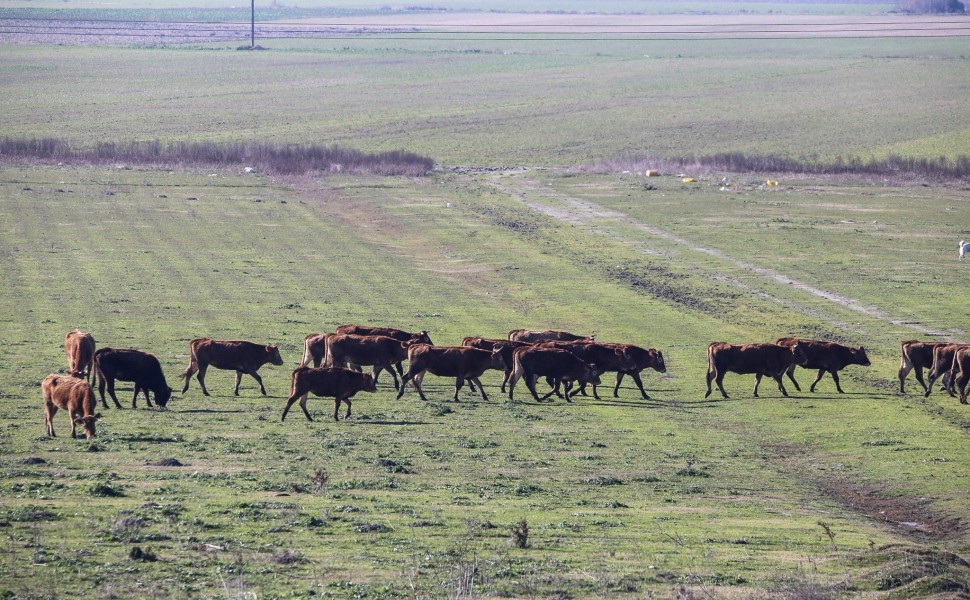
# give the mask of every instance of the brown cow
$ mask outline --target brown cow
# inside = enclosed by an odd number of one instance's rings
[[[794,377],[795,365],[808,369],[818,369],[817,377],[811,386],[810,391],[814,392],[816,385],[827,372],[831,374],[835,382],[838,393],[843,393],[838,375],[838,371],[849,365],[871,366],[864,347],[854,349],[837,343],[811,339],[784,337],[776,341],[777,345],[793,348],[797,345],[799,350],[795,355],[795,363],[787,369],[786,374],[793,383],[798,391],[802,391]]]
[[[182,391],[182,395],[188,390],[192,375],[197,372],[197,378],[205,396],[209,396],[204,380],[206,372],[209,366],[224,370],[235,370],[234,395],[238,396],[242,374],[249,374],[259,383],[262,395],[268,395],[257,371],[263,365],[268,363],[279,366],[284,362],[276,345],[264,345],[246,341],[235,340],[231,341],[220,341],[207,338],[191,340],[189,345],[190,363],[181,376],[185,381]]]
[[[534,343],[544,341],[586,341],[590,342],[594,341],[594,336],[581,336],[564,331],[552,330],[535,331],[523,329],[515,329],[508,332],[507,339],[510,341],[517,341]]]
[[[155,356],[138,350],[103,348],[94,353],[94,368],[98,376],[98,387],[102,404],[107,408],[104,392],[107,382],[108,391],[117,408],[121,408],[114,391],[115,380],[134,382],[134,394],[131,407],[136,407],[136,400],[139,392],[143,390],[148,407],[152,406],[148,391],[154,392],[156,403],[161,407],[165,407],[170,399],[172,390],[167,384],[159,362]]]
[[[405,391],[407,381],[412,380],[422,400],[428,401],[421,386],[425,373],[430,371],[433,375],[456,378],[454,400],[458,401],[458,393],[466,380],[473,381],[478,387],[484,401],[488,399],[479,378],[488,369],[504,370],[506,366],[500,349],[489,351],[476,348],[460,346],[444,347],[433,346],[426,344],[414,344],[408,348],[409,369],[403,376],[397,398],[401,398]]]
[[[286,416],[293,403],[299,399],[300,406],[309,422],[313,420],[306,406],[308,394],[312,393],[319,397],[335,397],[334,421],[339,420],[339,409],[342,402],[346,402],[348,408],[344,419],[351,417],[351,403],[350,398],[360,391],[376,392],[376,384],[371,374],[366,374],[343,368],[316,368],[298,367],[292,374],[291,394],[282,414],[281,421],[285,421]]]
[[[966,344],[954,343],[945,343],[938,346],[933,349],[933,361],[926,384],[926,389],[924,397],[928,397],[932,391],[932,387],[938,378],[943,376],[944,388],[951,396],[955,396],[953,376],[955,367],[955,358],[957,351],[967,346]]]
[[[336,333],[343,334],[366,335],[379,335],[389,337],[403,342],[410,341],[416,343],[433,344],[427,330],[416,333],[413,333],[398,329],[385,327],[381,327],[363,326],[351,324],[337,326]],[[403,376],[404,371],[401,363],[399,360],[395,365],[399,375]]]
[[[649,395],[645,392],[640,375],[643,370],[651,368],[660,373],[666,373],[666,366],[662,352],[653,348],[647,349],[634,345],[620,344],[627,359],[633,364],[633,368],[617,370],[616,384],[613,393],[614,397],[618,397],[618,390],[624,375],[630,375],[634,380],[644,399],[650,399]]]
[[[610,371],[617,371],[634,368],[633,363],[623,354],[623,349],[616,345],[596,342],[576,341],[572,342],[552,341],[546,341],[535,344],[538,346],[556,348],[568,351],[585,363],[596,366],[597,373],[601,374]],[[581,393],[585,394],[586,383],[584,381],[571,395]],[[595,399],[600,400],[597,390],[597,385],[593,383],[593,394]],[[551,381],[551,383],[558,390],[558,385]]]
[[[407,350],[415,342],[413,338],[406,341],[401,341],[385,336],[374,335],[333,334],[326,337],[326,365],[332,367],[340,367],[349,366],[358,371],[360,366],[373,366],[373,375],[376,384],[381,370],[387,370],[392,376],[395,390],[399,389],[398,379],[394,369],[394,364],[399,363],[407,358]]]
[[[960,394],[960,404],[968,404],[968,394],[970,394],[970,363],[970,346],[964,346],[955,352],[953,363],[953,370],[956,372],[951,374],[954,385]]]
[[[89,333],[77,329],[68,333],[65,338],[65,351],[69,365],[68,375],[85,379],[91,383],[94,379],[92,366],[96,345],[93,336]]]
[[[74,377],[65,377],[55,374],[51,374],[44,379],[41,385],[45,406],[45,424],[48,436],[56,437],[53,426],[53,417],[59,408],[67,411],[72,423],[71,438],[77,438],[76,427],[80,423],[84,428],[87,439],[95,437],[95,422],[102,417],[100,413],[94,413],[97,404],[93,390],[88,382]]]
[[[500,351],[506,366],[501,387],[501,393],[506,393],[506,385],[512,373],[513,361],[513,352],[516,348],[524,346],[530,346],[533,344],[529,342],[510,341],[503,339],[485,338],[484,337],[464,337],[461,342],[461,346],[471,347],[489,351],[494,351],[497,347]],[[474,392],[474,384],[470,381],[468,382]]]
[[[782,377],[795,360],[792,348],[770,343],[760,343],[733,345],[721,342],[712,342],[708,348],[709,368],[706,376],[707,386],[706,399],[712,392],[711,381],[715,381],[724,398],[729,398],[723,387],[723,378],[728,371],[740,374],[755,374],[756,380],[753,395],[758,398],[758,390],[762,377],[767,375],[775,379],[783,396],[789,396],[783,385]]]
[[[299,366],[304,367],[312,362],[314,368],[318,368],[322,364],[326,362],[326,341],[329,336],[336,335],[332,333],[315,333],[305,336],[304,347],[305,348],[302,360]]]
[[[541,401],[558,392],[559,384],[564,383],[565,400],[569,401],[569,393],[572,382],[587,382],[597,386],[600,382],[596,367],[583,361],[569,351],[551,347],[534,346],[518,348],[513,352],[514,360],[513,373],[509,383],[509,399],[513,400],[514,387],[519,380],[524,378],[527,387],[537,402]],[[554,390],[540,399],[535,388],[536,379],[542,375],[554,381]]]
[[[914,371],[916,379],[926,392],[928,388],[923,378],[923,369],[931,369],[933,362],[933,352],[935,347],[946,345],[947,342],[910,340],[901,342],[901,361],[898,373],[900,385],[900,393],[904,393],[904,382],[909,372]]]

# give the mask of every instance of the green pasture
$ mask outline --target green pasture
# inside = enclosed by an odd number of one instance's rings
[[[239,172],[9,165],[0,168],[0,315],[2,326],[0,457],[0,593],[10,597],[434,597],[816,597],[808,594],[910,597],[965,588],[967,568],[947,552],[970,553],[963,517],[970,512],[966,407],[939,391],[923,400],[911,375],[907,395],[897,393],[898,344],[928,328],[965,340],[966,300],[952,290],[961,270],[954,241],[969,213],[967,192],[960,187],[784,180],[776,187],[709,174],[687,185],[678,177],[580,176],[553,170],[438,172],[421,179],[341,177],[280,180]],[[411,389],[397,402],[389,381],[354,399],[352,419],[332,422],[330,400],[311,397],[312,424],[296,411],[278,422],[304,336],[350,321],[428,330],[437,344],[456,344],[463,335],[501,336],[514,327],[563,328],[664,350],[668,373],[644,372],[648,401],[627,380],[614,400],[608,374],[600,395],[537,405],[520,387],[513,403],[501,394],[497,372],[484,376],[489,402],[465,390],[454,404],[452,382],[427,376],[428,404]],[[231,397],[232,374],[210,369],[206,399],[195,381],[164,410],[129,407],[130,387],[120,388],[124,409],[103,409],[96,441],[70,439],[63,412],[55,416],[56,440],[44,434],[39,382],[47,373],[64,371],[63,335],[76,326],[92,331],[99,346],[138,347],[158,356],[171,386],[180,388],[189,339],[202,336],[278,343],[287,365],[262,369],[269,397],[244,378],[240,398]],[[845,369],[841,396],[829,379],[786,400],[770,380],[753,399],[751,376],[727,376],[730,399],[704,398],[707,343],[767,340],[791,334],[827,337],[867,346],[873,365]],[[765,269],[860,302],[868,313],[774,280]],[[527,548],[514,543],[523,521],[528,527]],[[169,458],[184,466],[154,466]],[[797,373],[804,389],[812,374]]]
[[[970,153],[967,63],[970,47],[965,39],[735,40],[607,40],[583,37],[532,39],[511,35],[426,35],[308,40],[264,40],[265,52],[239,52],[236,43],[161,48],[19,45],[0,46],[0,99],[5,136],[50,137],[91,145],[100,140],[231,141],[340,144],[371,152],[402,149],[432,156],[440,164],[568,166],[632,156],[675,157],[733,152],[798,158],[881,157],[891,154],[952,158]]]

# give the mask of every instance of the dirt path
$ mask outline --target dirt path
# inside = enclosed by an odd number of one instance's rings
[[[537,186],[533,187],[534,181],[526,180],[527,189],[513,189],[506,178],[503,183],[493,179],[491,184],[497,189],[521,202],[528,207],[552,218],[572,224],[590,227],[594,232],[620,239],[615,232],[596,228],[592,225],[593,220],[613,219],[646,233],[727,262],[760,276],[769,281],[785,285],[874,319],[912,330],[921,335],[948,339],[948,333],[895,317],[878,307],[866,304],[855,299],[810,285],[768,268],[758,266],[711,247],[707,247],[667,231],[633,219],[630,215],[602,207],[592,202],[566,196],[543,189],[540,193]],[[724,279],[748,291],[753,291],[766,298],[774,298],[769,293],[732,278]],[[527,193],[541,194],[554,199],[565,206],[556,207],[528,198]]]

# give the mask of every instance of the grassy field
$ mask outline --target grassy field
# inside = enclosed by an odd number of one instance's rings
[[[937,287],[959,266],[954,248],[919,240],[949,239],[970,210],[961,189],[788,181],[777,189],[740,181],[727,193],[719,181],[568,176],[553,171],[442,173],[420,180],[348,178],[275,182],[250,174],[7,165],[0,170],[3,287],[2,470],[0,587],[17,597],[307,597],[583,597],[592,596],[817,597],[843,593],[905,597],[965,586],[967,570],[947,552],[968,553],[967,411],[943,393],[924,399],[895,392],[898,342],[925,325],[960,338],[965,301]],[[538,405],[522,396],[510,403],[498,392],[498,374],[487,377],[489,403],[467,392],[451,403],[451,383],[428,376],[429,404],[410,391],[398,402],[388,382],[355,400],[352,420],[329,423],[329,400],[311,399],[312,424],[297,413],[278,423],[303,336],[346,322],[368,322],[427,329],[438,344],[454,344],[464,335],[500,336],[513,327],[560,327],[664,350],[669,372],[644,374],[652,400],[644,401],[628,381],[618,398]],[[251,379],[233,399],[230,373],[209,371],[210,399],[194,385],[165,410],[106,409],[96,442],[66,439],[65,416],[55,422],[60,438],[44,436],[38,381],[64,367],[62,335],[76,325],[93,331],[100,346],[138,347],[157,354],[173,388],[187,362],[187,340],[204,335],[279,343],[288,367],[263,369],[269,397],[263,399]],[[817,392],[782,399],[769,381],[753,400],[750,377],[728,376],[731,400],[703,399],[706,343],[769,339],[789,333],[823,335],[867,346],[874,366],[844,371],[844,397],[825,379]],[[741,260],[864,302],[872,315],[822,299],[736,263]],[[528,525],[527,548],[514,544],[522,520]],[[911,281],[901,282],[900,252],[908,257]],[[861,214],[867,218],[850,225],[834,217]],[[184,466],[154,466],[170,458]]]
[[[970,195],[965,182],[923,180],[903,173],[865,179],[698,171],[647,179],[634,173],[588,174],[567,167],[639,156],[672,157],[732,151],[799,158],[970,155],[966,43],[963,39],[669,40],[523,39],[521,35],[442,35],[418,39],[387,36],[271,41],[266,52],[237,52],[235,42],[139,47],[5,43],[0,46],[2,135],[61,139],[78,145],[136,140],[337,144],[370,152],[401,149],[429,156],[443,167],[420,179],[315,173],[281,178],[235,169],[0,162],[0,598],[729,598],[944,597],[969,593],[970,411],[942,392],[923,398],[911,376],[905,395],[898,392],[899,343],[916,337],[967,340],[967,304],[955,242],[970,238]],[[428,375],[425,403],[410,389],[399,402],[388,381],[354,399],[353,418],[334,423],[329,399],[310,398],[311,424],[298,411],[279,421],[305,335],[352,322],[428,330],[436,344],[456,344],[466,334],[499,337],[516,327],[564,329],[663,350],[669,371],[644,373],[649,401],[627,379],[616,399],[607,374],[601,396],[535,404],[520,387],[513,402],[500,393],[498,372],[485,375],[489,402],[464,389],[455,403],[452,382]],[[45,436],[39,381],[65,369],[64,334],[77,326],[92,332],[100,347],[138,347],[159,357],[170,386],[180,390],[191,338],[242,339],[278,344],[286,365],[262,369],[268,397],[248,378],[234,398],[232,373],[209,370],[207,399],[195,382],[163,410],[128,406],[131,388],[120,386],[124,409],[104,408],[96,440],[71,440],[63,412],[56,416],[57,439]],[[788,335],[823,337],[866,348],[873,365],[844,370],[841,396],[827,377],[817,389],[783,398],[770,380],[753,399],[751,376],[727,376],[728,399],[704,398],[707,343],[765,341]],[[620,2],[609,10],[665,10],[671,3]],[[0,8],[50,8],[54,3],[0,2]]]
[[[892,153],[955,157],[970,154],[970,116],[962,100],[970,95],[966,75],[966,39],[742,40],[666,41],[523,40],[513,36],[442,36],[423,39],[271,40],[268,52],[236,52],[238,43],[174,48],[104,48],[88,46],[5,45],[0,48],[4,134],[13,136],[54,137],[88,145],[100,140],[222,141],[235,140],[282,143],[337,143],[367,151],[406,150],[431,156],[441,164],[567,166],[625,156],[673,157],[731,152],[813,158],[885,156]]]

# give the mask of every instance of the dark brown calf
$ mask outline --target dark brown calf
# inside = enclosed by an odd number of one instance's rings
[[[398,377],[394,369],[394,365],[406,359],[408,347],[413,344],[413,340],[401,341],[385,336],[375,335],[333,334],[326,337],[326,344],[327,366],[336,367],[350,366],[356,370],[361,366],[373,366],[373,376],[376,384],[381,370],[387,370],[392,376],[395,389],[399,389]]]
[[[721,342],[712,342],[708,348],[709,369],[706,376],[707,386],[706,399],[712,392],[711,381],[715,381],[724,398],[729,398],[723,387],[723,379],[726,373],[731,372],[742,374],[755,374],[756,380],[753,395],[758,398],[758,390],[762,377],[766,375],[775,379],[782,394],[787,397],[782,378],[785,373],[794,363],[794,356],[791,348],[769,343],[761,343],[734,345]]]
[[[624,375],[630,375],[635,382],[643,398],[650,399],[643,386],[639,373],[646,369],[650,368],[660,373],[666,373],[666,366],[662,352],[653,348],[647,349],[638,346],[625,344],[618,344],[622,349],[626,359],[634,366],[617,371],[616,384],[613,393],[614,397],[618,397],[618,390]]]
[[[339,409],[342,402],[346,402],[348,408],[344,418],[349,418],[351,414],[351,402],[350,398],[360,391],[376,392],[376,384],[371,374],[366,374],[343,368],[314,368],[298,367],[292,374],[291,394],[282,414],[281,421],[285,421],[286,416],[292,404],[299,399],[299,404],[309,422],[313,420],[306,406],[308,394],[312,393],[319,397],[335,397],[334,421],[339,420]]]
[[[633,368],[633,364],[624,355],[622,349],[614,345],[595,342],[578,341],[572,342],[550,341],[536,343],[540,347],[548,347],[561,349],[570,352],[586,364],[595,365],[595,370],[600,374],[611,371],[617,372],[624,369]],[[584,382],[571,394],[574,396],[579,393],[585,394],[586,383]],[[597,385],[593,383],[593,394],[595,399],[600,400],[597,389]],[[555,389],[559,388],[555,382],[551,382]]]
[[[98,377],[98,387],[102,405],[107,408],[105,397],[105,384],[117,408],[121,408],[114,391],[115,380],[134,382],[134,394],[131,407],[136,407],[136,400],[139,392],[143,390],[148,407],[152,406],[148,391],[154,392],[156,403],[162,407],[166,406],[171,396],[172,390],[167,384],[159,362],[155,356],[138,350],[103,348],[94,353],[94,367]]]
[[[798,391],[802,391],[794,377],[795,365],[800,366],[806,369],[818,369],[818,374],[810,389],[814,393],[816,385],[827,372],[831,374],[835,382],[838,393],[844,393],[841,387],[838,372],[849,365],[871,366],[864,347],[854,349],[837,343],[811,339],[785,337],[777,340],[776,344],[794,349],[797,345],[798,349],[795,353],[795,362],[786,371],[787,376],[793,383]]]
[[[53,417],[59,408],[66,410],[71,420],[72,428],[71,435],[73,439],[77,437],[76,426],[80,424],[84,427],[85,434],[88,439],[95,437],[95,421],[101,418],[100,413],[95,414],[96,402],[93,390],[88,382],[74,377],[65,377],[55,374],[51,374],[44,379],[41,385],[45,406],[45,424],[48,436],[56,437],[53,426]]]
[[[904,393],[904,382],[908,374],[912,369],[916,379],[926,392],[928,388],[923,378],[923,369],[931,369],[933,362],[933,352],[936,347],[946,345],[947,342],[910,340],[901,343],[901,361],[898,373],[898,377],[900,384],[900,393]]]
[[[506,366],[499,349],[490,351],[465,346],[440,347],[423,344],[414,344],[408,350],[409,369],[403,376],[397,398],[403,397],[407,381],[412,380],[422,400],[427,401],[421,386],[426,371],[438,376],[455,378],[455,386],[454,401],[458,402],[458,393],[466,379],[474,382],[478,387],[484,401],[489,400],[479,379],[485,371],[491,369],[504,370]]]
[[[93,382],[93,359],[96,348],[95,340],[91,334],[78,329],[68,333],[65,338],[65,351],[69,366],[68,374],[72,376],[85,379],[89,382]]]
[[[513,352],[514,360],[513,373],[509,383],[509,399],[514,399],[514,387],[519,380],[524,378],[527,387],[537,402],[547,398],[558,391],[559,384],[564,383],[564,398],[569,402],[569,391],[573,382],[599,384],[600,380],[595,368],[568,351],[551,347],[534,346],[518,348]],[[539,376],[545,376],[555,383],[553,391],[540,399],[534,386]]]
[[[559,330],[547,330],[537,331],[522,329],[515,329],[508,332],[507,339],[510,341],[516,341],[534,343],[544,341],[586,341],[590,342],[594,341],[594,336],[582,336]]]
[[[264,345],[241,340],[221,341],[202,338],[193,340],[189,343],[190,363],[181,376],[185,381],[182,393],[187,391],[193,374],[197,372],[197,378],[205,396],[209,396],[204,380],[206,372],[209,366],[224,370],[235,370],[234,395],[238,396],[242,374],[248,374],[258,382],[262,395],[267,395],[263,382],[257,372],[260,367],[268,363],[279,366],[283,364],[283,360],[276,345]]]

